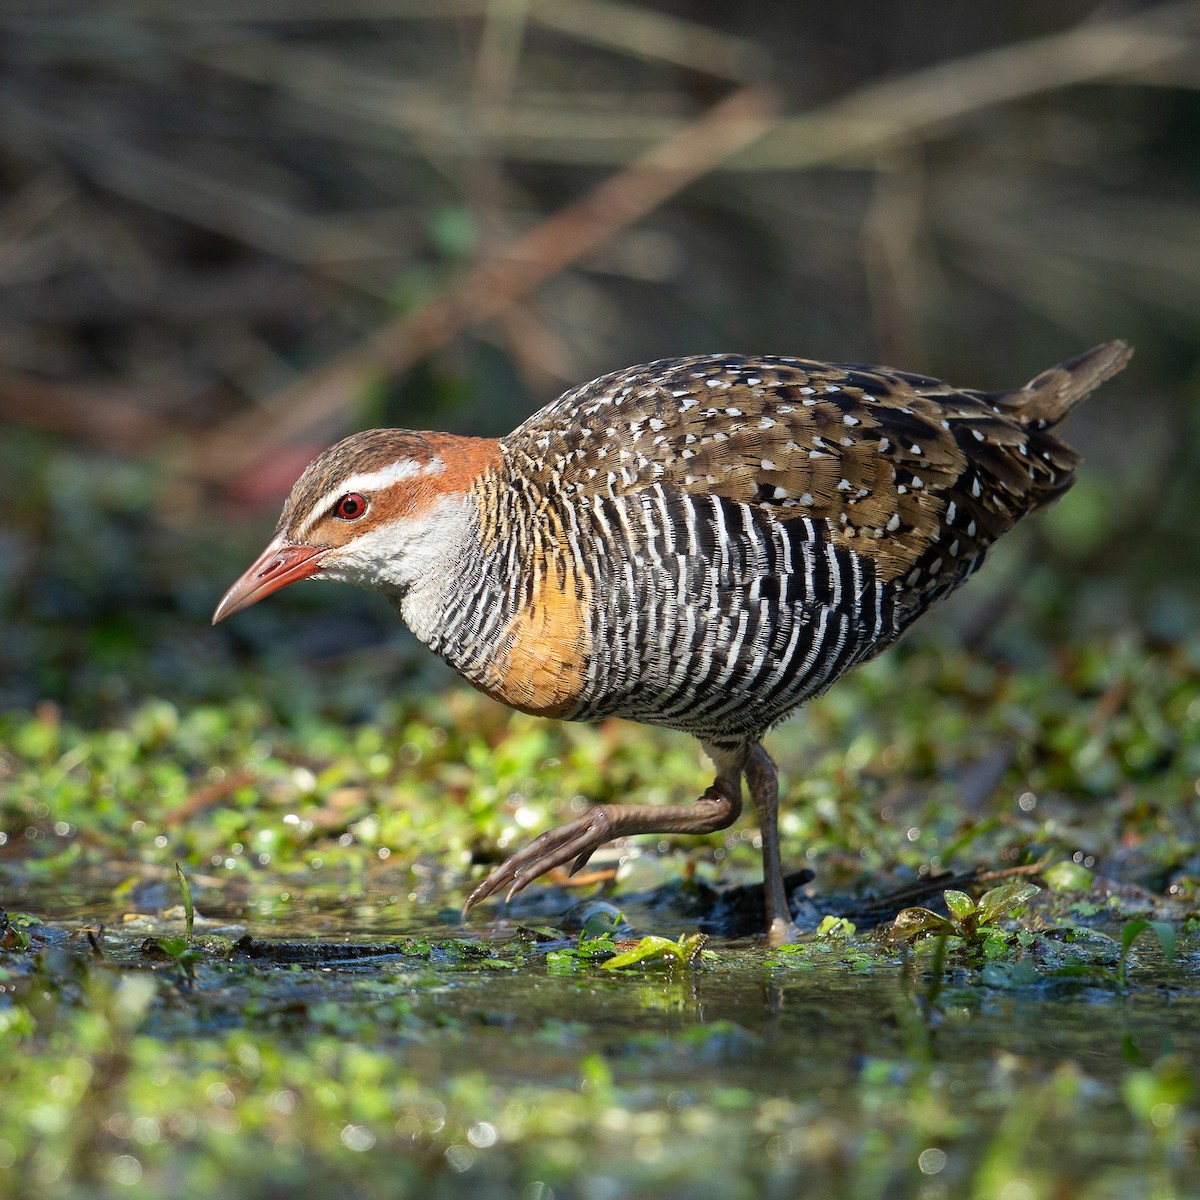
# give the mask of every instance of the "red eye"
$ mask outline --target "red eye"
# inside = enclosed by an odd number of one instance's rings
[[[334,509],[334,515],[339,518],[347,520],[353,520],[362,516],[367,509],[367,502],[361,494],[355,493],[350,493],[339,499]]]

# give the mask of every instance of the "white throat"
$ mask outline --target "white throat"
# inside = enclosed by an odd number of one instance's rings
[[[380,591],[396,602],[407,625],[425,642],[437,622],[438,601],[453,579],[461,559],[468,526],[467,500],[462,494],[442,496],[417,516],[400,518],[370,530],[325,557],[319,577]]]

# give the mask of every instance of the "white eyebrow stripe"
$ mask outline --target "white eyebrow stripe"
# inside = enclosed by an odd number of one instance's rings
[[[338,491],[339,496],[350,492],[361,492],[370,493],[415,476],[439,474],[445,471],[445,463],[439,455],[424,463],[411,459],[404,459],[372,472],[355,474],[345,481]]]
[[[403,459],[371,472],[363,472],[352,475],[336,487],[323,494],[313,506],[308,518],[298,532],[299,538],[305,536],[315,524],[326,516],[329,508],[336,499],[348,494],[357,492],[369,495],[402,481],[422,475],[435,475],[445,472],[445,462],[439,455],[425,462],[412,459]]]

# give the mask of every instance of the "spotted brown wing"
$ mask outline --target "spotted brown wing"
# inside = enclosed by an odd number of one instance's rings
[[[566,394],[520,427],[504,443],[509,452],[550,465],[553,485],[570,493],[625,494],[655,481],[691,494],[712,494],[761,509],[784,522],[804,516],[829,522],[834,540],[873,560],[880,578],[919,588],[970,564],[1020,517],[1068,488],[1078,456],[1045,428],[1025,425],[1021,416],[1034,393],[1027,389],[993,394],[952,388],[933,379],[883,368],[835,365],[790,358],[710,356],[656,362],[604,377]]]

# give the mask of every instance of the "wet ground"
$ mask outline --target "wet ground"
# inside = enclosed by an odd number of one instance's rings
[[[695,927],[696,894],[661,888],[621,906],[602,900],[573,905],[562,890],[538,889],[503,915],[492,910],[461,926],[454,896],[419,904],[381,892],[348,898],[335,888],[197,889],[194,940],[185,944],[178,886],[146,881],[123,889],[124,911],[80,878],[78,890],[29,887],[22,902],[40,921],[18,925],[0,962],[0,1011],[30,1013],[30,1029],[10,1020],[7,1036],[61,1062],[52,1079],[90,1079],[45,1093],[45,1068],[0,1067],[6,1093],[21,1106],[40,1094],[42,1135],[29,1139],[29,1120],[0,1117],[0,1160],[13,1180],[29,1186],[54,1167],[119,1195],[160,1194],[172,1179],[201,1180],[220,1161],[228,1196],[261,1195],[303,1179],[307,1194],[567,1197],[675,1196],[1168,1197],[1200,1194],[1196,1079],[1200,1066],[1200,956],[1187,933],[1166,948],[1144,928],[1121,966],[1122,934],[1134,919],[1109,900],[1043,892],[983,936],[906,943],[841,926],[775,951],[750,938],[711,938],[687,960],[649,959],[617,971],[604,966],[619,950]]]

